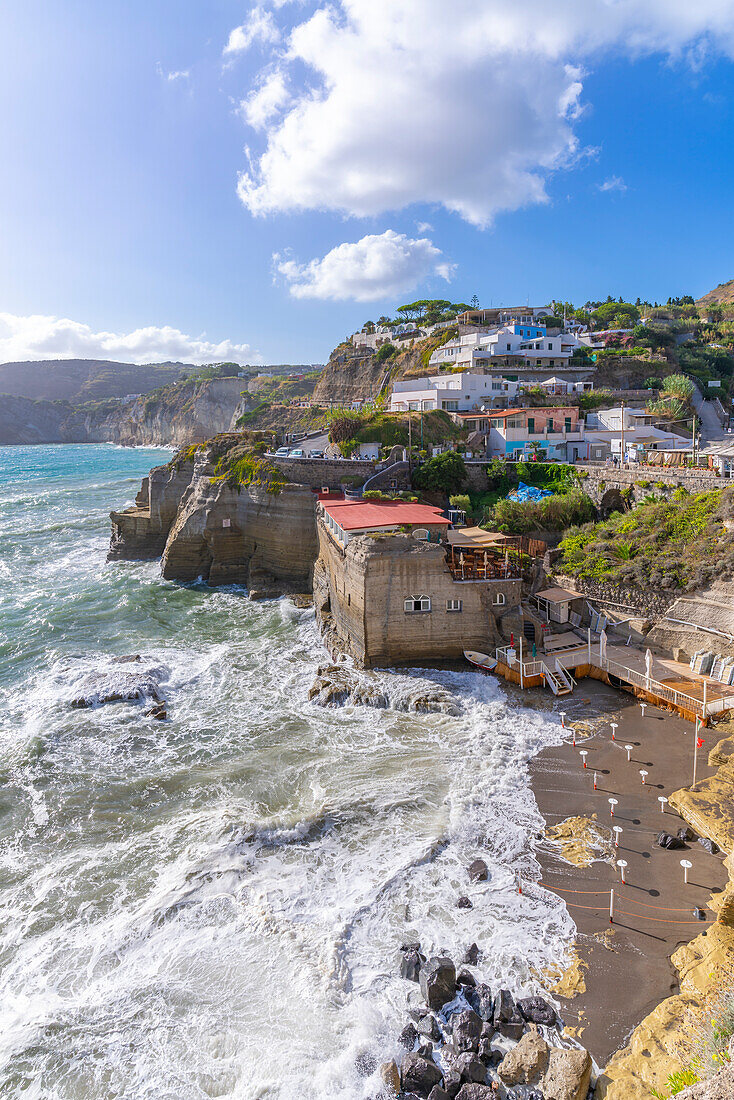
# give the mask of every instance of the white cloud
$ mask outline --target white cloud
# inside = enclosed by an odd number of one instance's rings
[[[190,70],[165,71],[158,62],[156,69],[159,76],[171,83],[181,80],[188,80],[190,76]]]
[[[280,33],[276,25],[271,12],[259,4],[254,7],[246,21],[231,31],[224,51],[224,55],[232,55],[246,51],[257,41],[266,44],[273,44],[279,41]]]
[[[416,224],[417,231],[420,233],[427,233],[433,231],[433,227],[431,224],[424,221],[417,221]]]
[[[260,83],[240,105],[241,113],[250,126],[256,129],[263,129],[289,102],[290,96],[283,73],[277,70],[265,75]]]
[[[628,189],[627,185],[622,177],[613,175],[602,183],[598,185],[598,189],[602,192],[614,192],[612,191],[624,192]]]
[[[285,280],[293,297],[338,300],[374,301],[410,290],[429,277],[437,276],[449,281],[456,267],[444,259],[440,250],[427,238],[413,239],[390,229],[379,235],[369,235],[356,242],[344,242],[320,258],[306,263],[299,263],[285,254],[273,254],[274,268]]]
[[[654,53],[697,61],[708,51],[734,52],[734,0],[583,0],[528,0],[523,6],[506,0],[407,0],[321,0],[307,18],[293,8],[286,46],[274,51],[267,70],[299,82],[299,91],[269,130],[265,144],[238,182],[239,196],[252,213],[262,215],[277,211],[330,210],[353,216],[372,216],[415,203],[439,204],[481,227],[489,224],[498,212],[547,201],[546,182],[551,172],[573,165],[581,154],[573,125],[581,112],[584,68],[611,53],[632,57]],[[255,125],[262,125],[262,114],[254,110]]]
[[[42,315],[21,316],[0,312],[0,362],[42,359],[84,358],[119,360],[138,364],[171,360],[200,364],[224,361],[262,363],[262,357],[247,344],[238,344],[230,341],[210,342],[204,334],[194,337],[168,326],[147,326],[128,333],[98,332],[86,324],[68,319]]]

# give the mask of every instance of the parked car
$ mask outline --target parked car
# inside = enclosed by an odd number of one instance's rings
[[[298,448],[290,451],[289,457],[294,458],[304,458],[305,456],[304,449]]]
[[[309,450],[309,458],[314,459],[323,459],[324,455],[323,451],[319,450]]]
[[[289,447],[280,447],[275,453],[275,457],[288,457],[289,453]]]

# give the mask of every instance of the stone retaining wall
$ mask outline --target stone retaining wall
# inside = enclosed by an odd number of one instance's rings
[[[612,610],[624,612],[633,617],[657,619],[665,615],[677,597],[677,593],[671,594],[650,588],[642,589],[630,586],[621,586],[563,575],[555,573],[554,580],[560,587],[573,589],[580,592],[603,608],[608,607]]]
[[[268,456],[268,460],[282,472],[289,482],[314,488],[328,487],[332,489],[339,489],[342,478],[351,477],[366,480],[376,472],[377,467],[374,462],[366,461],[319,459],[291,459]]]

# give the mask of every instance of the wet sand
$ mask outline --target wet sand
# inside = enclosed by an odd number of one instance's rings
[[[561,1002],[564,1018],[600,1066],[625,1042],[631,1030],[663,999],[678,991],[677,976],[669,958],[678,946],[704,931],[715,915],[707,908],[711,893],[724,887],[727,878],[722,855],[710,855],[694,840],[683,850],[664,850],[655,843],[659,831],[675,834],[685,823],[667,805],[663,814],[658,798],[692,783],[694,724],[649,705],[644,716],[634,697],[590,679],[580,681],[573,695],[554,699],[554,712],[566,711],[566,724],[590,724],[591,736],[577,736],[575,749],[570,729],[565,745],[544,751],[531,762],[532,786],[541,812],[550,828],[570,817],[595,817],[605,848],[588,867],[579,866],[562,857],[558,845],[545,840],[538,845],[544,884],[564,898],[578,928],[577,946],[587,991]],[[701,732],[706,744],[698,752],[698,779],[702,779],[715,771],[707,766],[708,752],[720,737],[712,727]],[[684,885],[680,859],[691,860],[688,885]],[[613,849],[611,825],[622,826],[618,849]],[[626,859],[626,885],[622,885],[616,859]],[[615,888],[615,920],[609,923],[610,889]],[[618,799],[613,821],[610,815],[609,797]],[[611,741],[611,721],[619,722],[615,743]],[[704,910],[705,921],[695,920],[694,906]],[[588,750],[586,771],[578,750]],[[539,692],[538,702],[547,705],[547,694]],[[644,787],[639,772],[643,768],[648,772]],[[629,763],[625,745],[633,746]],[[593,789],[594,769],[597,773],[597,791]],[[525,705],[531,702],[531,693],[525,692]]]

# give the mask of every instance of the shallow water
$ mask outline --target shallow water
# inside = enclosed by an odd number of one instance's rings
[[[460,707],[459,717],[351,707],[325,711],[306,698],[318,665],[326,659],[311,614],[284,600],[252,604],[241,590],[177,586],[160,579],[158,563],[106,563],[110,509],[132,501],[142,476],[168,452],[103,446],[0,448],[0,1096],[32,1100],[241,1098],[358,1100],[375,1094],[377,1078],[358,1075],[355,1056],[372,1052],[378,1063],[393,1054],[412,986],[397,977],[399,944],[418,938],[427,949],[447,948],[457,959],[472,940],[482,947],[484,977],[517,993],[537,991],[532,975],[565,955],[574,926],[555,895],[518,896],[514,876],[540,877],[529,839],[543,826],[528,786],[527,760],[560,737],[554,716],[516,707],[495,680],[472,671],[380,673],[392,700],[409,701],[428,681],[452,690]],[[142,704],[118,703],[81,711],[69,705],[89,671],[120,675],[112,658],[131,653],[162,670],[169,720],[144,718]],[[470,887],[464,868],[479,854],[490,866],[490,881]],[[473,910],[456,909],[459,894],[472,897]]]

